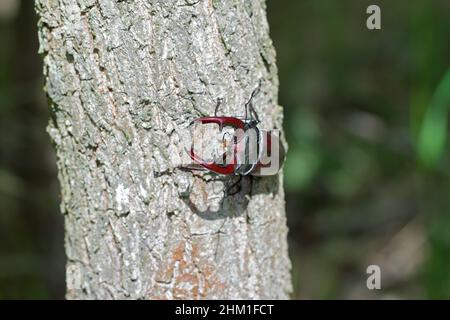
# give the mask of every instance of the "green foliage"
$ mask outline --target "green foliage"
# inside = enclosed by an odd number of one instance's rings
[[[450,47],[450,2],[437,0],[428,1],[416,0],[377,1],[382,10],[382,31],[371,32],[365,28],[366,8],[374,1],[332,0],[279,1],[268,0],[268,8],[271,31],[277,51],[280,80],[280,102],[285,108],[285,122],[289,151],[285,167],[285,182],[294,272],[295,297],[320,298],[347,298],[357,291],[358,297],[379,298],[384,296],[413,298],[434,297],[450,297],[448,278],[450,273],[450,249],[445,241],[450,234],[448,191],[450,187],[448,162],[450,155],[446,144],[448,133],[448,112],[450,105]],[[383,270],[389,268],[408,269],[408,264],[415,265],[414,271],[404,277],[386,275],[381,293],[368,292],[365,286],[365,269],[369,263],[379,264]],[[383,261],[381,253],[400,246],[404,252],[416,239],[400,236],[410,225],[420,225],[410,237],[424,237],[427,242],[405,261],[398,262],[400,253]]]
[[[441,158],[444,153],[448,134],[448,119],[450,108],[450,71],[449,69],[436,90],[433,98],[426,111],[419,137],[418,146],[418,155],[421,163],[428,167],[434,167]]]

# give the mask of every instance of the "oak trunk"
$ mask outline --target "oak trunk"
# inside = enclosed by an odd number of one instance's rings
[[[261,89],[252,101],[264,128],[282,128],[282,109],[277,103],[278,82],[274,51],[266,17],[265,1],[261,0],[37,0],[36,7],[39,17],[40,52],[44,60],[44,72],[51,113],[48,129],[56,150],[62,199],[61,210],[65,216],[67,267],[67,298],[76,299],[195,299],[208,298],[287,299],[291,290],[282,175],[262,178],[243,177],[237,194],[227,195],[226,188],[238,178],[182,170],[177,155],[180,151],[178,129],[186,127],[194,118],[213,114],[217,101],[221,101],[220,114],[243,116],[245,104],[257,86]]]

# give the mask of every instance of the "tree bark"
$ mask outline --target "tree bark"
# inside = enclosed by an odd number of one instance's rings
[[[180,151],[178,129],[186,127],[193,118],[213,114],[218,100],[222,99],[221,114],[243,115],[244,105],[260,82],[260,91],[252,101],[262,121],[262,128],[282,128],[282,109],[277,103],[278,82],[274,48],[270,39],[264,0],[36,0],[39,17],[40,52],[44,59],[44,72],[51,111],[48,129],[56,150],[62,194],[61,210],[65,216],[67,267],[67,299],[200,299],[205,298],[286,299],[291,291],[282,175],[262,178],[243,177],[240,191],[232,196],[225,193],[226,185],[237,178],[182,170],[177,155]]]

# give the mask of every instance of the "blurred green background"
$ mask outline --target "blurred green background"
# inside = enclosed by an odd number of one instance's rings
[[[268,0],[268,11],[271,33],[277,51],[280,81],[280,104],[285,107],[285,130],[290,147],[285,168],[285,182],[288,218],[290,254],[293,264],[294,298],[450,298],[450,156],[447,139],[450,102],[450,1],[446,0],[339,0]],[[0,298],[64,298],[64,273],[63,222],[58,210],[59,195],[54,156],[45,130],[48,114],[41,73],[41,59],[37,54],[36,18],[31,0],[0,0]],[[382,8],[382,31],[369,31],[366,27],[366,7],[376,3]],[[366,287],[366,267],[373,264],[380,265],[382,272],[382,291],[369,291]]]

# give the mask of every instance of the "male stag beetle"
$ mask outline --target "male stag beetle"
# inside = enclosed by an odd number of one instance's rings
[[[245,118],[226,116],[216,116],[198,118],[191,123],[191,126],[196,125],[217,125],[219,130],[219,152],[216,147],[214,154],[211,158],[206,159],[203,154],[196,149],[196,145],[193,142],[189,151],[189,156],[199,168],[223,175],[242,175],[266,176],[277,174],[284,159],[284,149],[281,143],[278,130],[263,130],[258,127],[259,119],[251,104],[251,99],[246,103]],[[201,137],[200,142],[204,144],[206,141],[210,148],[213,144],[210,138]],[[247,119],[248,110],[250,111],[251,119]],[[215,114],[217,114],[217,105]]]

